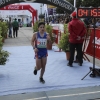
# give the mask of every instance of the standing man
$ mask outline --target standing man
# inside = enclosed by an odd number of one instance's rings
[[[9,37],[13,38],[12,37],[12,27],[11,16],[9,19],[8,25],[9,33]]]
[[[15,35],[16,35],[17,38],[18,34],[19,24],[16,18],[15,19],[12,25],[13,25],[13,35],[15,39]],[[15,34],[15,33],[16,33],[17,34]]]
[[[70,50],[70,57],[69,61],[68,66],[73,67],[72,63],[73,64],[74,57],[75,49],[77,50],[78,59],[80,67],[81,65],[82,67],[83,60],[83,56],[82,47],[84,39],[84,37],[86,33],[86,29],[84,23],[77,18],[76,16],[76,12],[73,12],[72,15],[72,20],[70,23],[69,21],[68,28],[70,35],[69,36]]]

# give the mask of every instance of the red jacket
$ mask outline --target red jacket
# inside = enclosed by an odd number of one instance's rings
[[[85,34],[86,34],[86,30],[85,26],[83,22],[76,18],[73,18],[71,22],[69,22],[68,28],[69,34],[70,32],[69,38],[69,42],[72,43],[83,43]]]

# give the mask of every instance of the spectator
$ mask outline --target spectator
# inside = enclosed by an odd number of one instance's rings
[[[15,39],[15,32],[16,34],[16,38],[18,35],[19,24],[16,18],[15,19],[12,25],[13,25],[13,35]]]
[[[100,19],[98,19],[96,23],[96,27],[100,27]]]
[[[72,21],[70,21],[68,25],[68,29],[70,34],[69,35],[70,50],[70,56],[69,63],[67,65],[71,67],[73,67],[72,63],[73,64],[74,57],[75,49],[77,50],[78,59],[80,67],[81,65],[82,67],[83,60],[83,56],[82,47],[84,39],[84,37],[86,33],[86,29],[83,22],[81,21],[77,18],[76,17],[76,12],[73,12],[72,15]]]
[[[12,37],[12,25],[11,18],[9,18],[8,26],[9,32],[9,37],[13,38]]]

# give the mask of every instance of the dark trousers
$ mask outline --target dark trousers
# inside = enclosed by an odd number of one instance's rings
[[[18,27],[14,27],[16,28],[13,28],[13,35],[15,38],[15,34],[17,38],[18,34]]]
[[[12,28],[9,28],[9,37],[12,37]]]
[[[70,55],[69,64],[72,65],[74,58],[75,48],[77,52],[77,58],[80,64],[84,63],[83,62],[83,56],[82,47],[83,43],[70,43]]]

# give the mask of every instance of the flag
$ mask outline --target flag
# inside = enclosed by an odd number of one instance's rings
[[[56,7],[51,5],[47,5],[49,9],[50,8],[56,8]]]
[[[45,19],[46,20],[48,16],[48,9],[47,4],[42,5],[44,6],[44,7]]]

